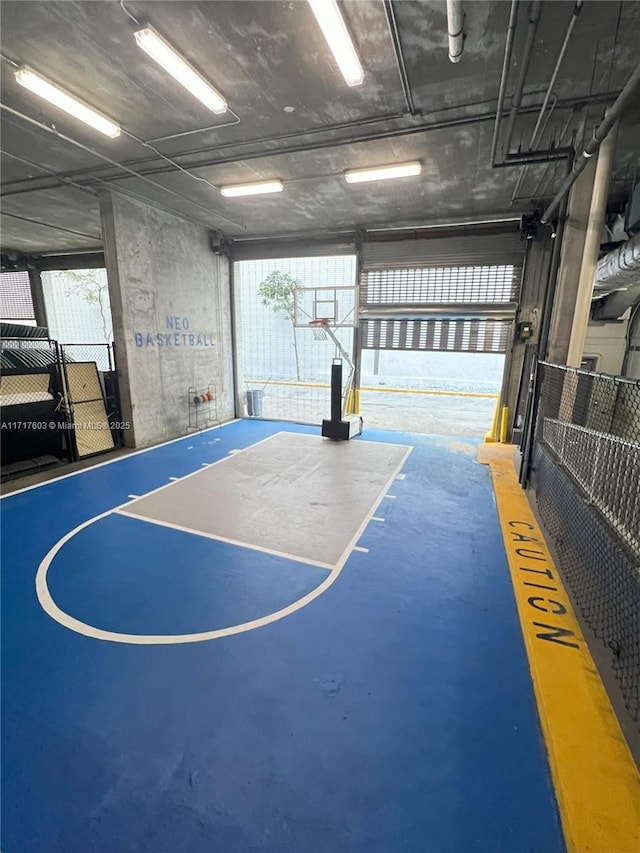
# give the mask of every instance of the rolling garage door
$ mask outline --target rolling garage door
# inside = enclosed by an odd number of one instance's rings
[[[446,236],[368,241],[363,244],[360,283],[359,312],[362,349],[502,353],[506,351],[519,296],[525,244],[514,224],[508,231],[453,234]]]

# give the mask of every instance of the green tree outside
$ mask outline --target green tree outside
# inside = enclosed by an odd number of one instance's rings
[[[110,305],[107,285],[98,278],[93,270],[70,270],[64,272],[68,279],[68,285],[65,292],[67,296],[78,296],[90,304],[94,304],[98,306],[101,318],[105,343],[111,343],[113,338],[110,321]]]
[[[261,283],[258,288],[258,293],[264,306],[270,308],[274,313],[283,314],[288,318],[291,324],[296,367],[297,380],[301,380],[295,321],[294,290],[302,286],[302,282],[287,273],[274,270]]]

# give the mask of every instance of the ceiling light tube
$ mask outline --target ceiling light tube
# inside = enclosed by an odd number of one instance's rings
[[[350,170],[344,173],[345,178],[348,183],[357,183],[407,177],[416,176],[420,175],[422,170],[421,163],[416,161],[402,164],[390,165],[364,169]]]
[[[201,75],[184,59],[180,56],[168,42],[151,27],[148,25],[134,33],[137,44],[164,69],[214,113],[221,114],[227,111],[228,107],[225,98],[211,86],[209,82]]]
[[[344,20],[335,0],[307,0],[321,28],[328,45],[345,80],[349,86],[356,86],[362,84],[364,77],[363,70]]]
[[[282,192],[284,188],[282,182],[278,180],[272,180],[270,181],[246,184],[223,186],[220,191],[223,196],[228,197],[234,197],[263,194]]]
[[[26,66],[21,66],[15,73],[16,82],[65,112],[111,138],[116,138],[121,132],[119,125],[108,119],[79,100],[65,92],[57,86],[50,82],[34,71]]]

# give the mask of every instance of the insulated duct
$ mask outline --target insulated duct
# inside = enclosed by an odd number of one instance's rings
[[[592,317],[596,320],[613,320],[618,318],[630,307],[640,300],[640,233],[603,257],[597,264],[594,288],[594,295],[598,296],[598,291],[613,291],[598,300],[592,309]]]

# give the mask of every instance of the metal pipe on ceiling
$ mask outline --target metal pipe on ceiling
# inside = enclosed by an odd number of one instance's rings
[[[541,201],[544,197],[548,183],[552,187],[555,181],[556,171],[556,163],[547,166],[535,187],[532,197],[537,204],[538,209]],[[564,125],[561,129],[557,142],[561,145],[570,127],[572,127],[578,108],[573,108]],[[573,160],[573,154],[567,161],[565,171],[568,174],[572,166]],[[582,125],[586,116],[586,108],[585,110],[585,116],[580,124]]]
[[[544,132],[553,108],[549,113],[543,127],[542,124],[543,118],[553,91],[561,65],[578,18],[581,12],[584,0],[576,0],[563,42],[556,60],[543,102],[531,138],[528,150],[532,150],[537,143]],[[513,191],[512,200],[517,196],[523,181],[526,169],[524,165],[517,179],[516,185]]]
[[[392,113],[360,118],[347,122],[327,124],[303,130],[270,135],[270,136],[245,139],[238,139],[216,145],[215,150],[237,149],[249,145],[262,144],[285,140],[303,138],[313,135],[356,128],[380,122],[407,119],[407,112],[399,113]],[[462,103],[455,106],[443,107],[437,114],[470,109],[493,103],[491,98],[486,100]],[[173,157],[193,155],[213,150],[213,146],[209,145],[203,148],[193,148],[186,151],[174,152]],[[414,117],[419,118],[431,117],[432,113],[424,114],[417,110]],[[527,97],[543,94],[544,90],[528,92]],[[149,161],[131,161],[130,165],[142,164]],[[528,112],[537,111],[538,106],[527,108]],[[614,95],[609,94],[608,100],[613,100]],[[156,142],[158,139],[151,139],[147,142]],[[602,98],[601,94],[594,97]]]
[[[517,22],[518,6],[518,0],[511,0],[511,4],[510,11],[502,70],[501,74],[497,108],[495,118],[495,122],[490,155],[490,165],[493,166],[496,158],[498,141],[506,91],[508,72],[510,66],[515,32]]]
[[[586,165],[589,160],[598,150],[600,146],[622,114],[635,93],[640,83],[640,63],[628,80],[615,102],[607,112],[604,119],[596,129],[592,138],[585,147],[583,152],[576,160],[570,173],[565,179],[544,213],[541,220],[544,224],[552,221],[559,207],[560,203]]]
[[[251,152],[240,155],[234,151],[231,156],[214,159],[209,159],[189,164],[190,168],[197,169],[284,155],[329,149],[356,144],[396,138],[421,133],[482,123],[494,120],[496,114],[490,112],[433,122],[417,124],[349,138],[320,142],[316,144],[302,144],[288,147],[284,149]],[[67,138],[70,141],[118,168],[129,172],[143,179],[149,175],[163,174],[175,171],[174,167],[152,166],[148,169],[135,172],[126,164],[119,163]],[[614,95],[598,93],[598,94],[558,102],[557,109],[571,108],[589,103],[609,103]],[[56,178],[65,178],[72,177],[78,180],[89,181],[97,179],[105,167],[100,167],[94,171],[83,169],[56,174]],[[1,195],[7,197],[31,191],[30,187],[7,191],[10,187],[24,182],[15,182],[7,187]],[[28,121],[41,126],[45,130],[61,136],[58,132],[17,111],[6,108]],[[525,154],[523,158],[500,165],[506,167],[533,161]],[[113,182],[126,179],[127,175],[107,174],[104,179]],[[521,110],[520,115],[534,113],[539,110],[539,106],[534,105]],[[37,189],[44,190],[59,186],[59,181],[54,184],[41,183]],[[564,156],[562,149],[555,149],[551,154],[551,160]],[[193,204],[198,204],[177,193],[173,193],[183,200],[188,200]],[[232,222],[222,214],[215,214]],[[165,187],[161,187],[167,192],[171,192]]]
[[[562,45],[555,63],[554,67],[533,133],[530,148],[538,141],[538,136],[543,118],[545,112],[554,86],[574,28],[581,12],[584,0],[576,0],[570,21],[569,22]]]
[[[511,99],[511,107],[507,127],[504,149],[508,153],[510,149],[518,113],[521,103],[527,74],[535,42],[542,6],[540,0],[533,0],[529,6],[528,25],[525,44],[519,74],[514,93]]]
[[[513,205],[521,188],[526,170],[527,164],[524,164],[521,169],[515,186],[512,192],[510,203],[510,205]],[[541,136],[543,135],[557,103],[558,99],[556,95],[554,95],[555,100],[551,108],[548,112],[540,131]],[[560,146],[562,140],[560,138],[557,142],[558,146]],[[530,142],[530,151],[532,150],[533,146]]]
[[[153,145],[145,141],[123,128],[122,131],[125,135],[152,151],[159,157],[171,165],[177,170],[182,172],[194,180],[201,182],[208,186],[215,191],[219,193],[219,188],[203,177],[199,176],[185,168],[171,157],[164,154]]]
[[[503,168],[526,164],[549,163],[567,159],[573,153],[573,149],[569,147],[562,148],[558,147],[540,151],[526,152],[522,154],[510,154],[504,161],[492,164],[494,168]]]
[[[156,143],[175,139],[206,132],[217,131],[229,127],[235,126],[241,123],[240,117],[230,109],[226,110],[231,113],[235,118],[231,121],[224,122],[217,125],[213,125],[180,132],[146,140],[147,143]]]
[[[355,128],[384,121],[401,119],[406,117],[406,113],[396,112],[365,117],[347,122],[322,125],[301,131],[284,133],[256,139],[238,140],[224,143],[216,148],[223,148],[268,141],[275,141],[322,133]],[[175,139],[205,131],[227,126],[221,125],[217,127],[199,129],[146,140],[150,144]]]
[[[246,227],[242,224],[195,201],[172,190],[119,162],[114,160],[90,147],[85,145],[53,128],[4,104],[0,104],[0,109],[5,111],[73,145],[127,173],[127,177],[135,177],[150,185],[206,211],[210,216],[214,216],[239,227]]]
[[[400,79],[407,110],[412,115],[416,114],[415,106],[413,100],[407,69],[394,10],[392,0],[383,0],[383,5],[393,47],[396,64]]]
[[[245,153],[239,156],[235,150],[229,157],[208,160],[190,164],[191,168],[203,168],[277,156],[325,150],[356,144],[398,138],[419,133],[466,126],[491,121],[495,117],[493,112],[412,125],[348,138],[326,141],[311,145],[303,143],[285,148]],[[571,108],[589,103],[609,103],[611,96],[604,94],[566,100],[558,103],[558,108]],[[515,160],[504,164],[504,166],[519,165],[525,162],[536,162],[537,154],[532,155],[513,155]],[[142,174],[160,174],[169,170],[162,167],[148,169]],[[538,112],[538,105],[521,110],[520,115]]]
[[[452,63],[456,63],[460,61],[464,48],[464,25],[465,15],[461,0],[447,0],[448,43],[448,52],[449,58]]]
[[[445,220],[431,221],[427,220],[410,225],[379,226],[379,227],[372,226],[364,229],[366,234],[389,232],[394,233],[408,231],[419,231],[427,229],[435,229],[482,225],[490,225],[519,222],[521,217],[512,213],[508,213],[482,216],[474,215],[450,218]]]

